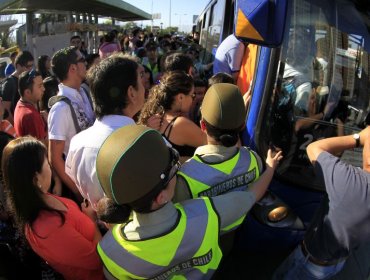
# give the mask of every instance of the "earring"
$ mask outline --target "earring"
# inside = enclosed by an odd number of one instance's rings
[[[41,191],[42,187],[40,183],[38,186]]]

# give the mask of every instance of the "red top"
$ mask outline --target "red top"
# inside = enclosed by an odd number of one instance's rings
[[[14,113],[14,127],[16,132],[18,136],[23,136],[30,135],[40,140],[46,139],[47,133],[46,124],[41,115],[32,104],[20,101],[17,102],[17,104]]]
[[[75,202],[65,198],[52,195],[63,203],[69,209],[65,214],[65,222],[62,226],[60,217],[57,213],[48,211],[41,211],[32,228],[28,224],[25,229],[25,234],[28,241],[33,250],[66,279],[104,279],[102,264],[96,250],[97,242],[93,241],[96,229],[95,225],[92,220],[81,211]]]
[[[11,136],[15,137],[17,136],[14,128],[9,121],[5,120],[2,120],[0,123],[0,131],[2,131],[10,135]]]

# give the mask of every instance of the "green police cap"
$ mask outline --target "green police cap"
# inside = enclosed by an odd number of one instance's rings
[[[237,129],[244,125],[246,116],[246,112],[244,103],[243,98],[240,92],[238,87],[232,84],[224,83],[213,84],[206,92],[201,108],[202,117],[206,122],[215,127],[219,129],[232,130]]]
[[[144,126],[134,125],[129,125],[121,128],[113,132],[105,141],[99,151],[96,163],[97,176],[102,187],[107,197],[111,198],[118,204],[128,204],[136,201],[152,191],[154,187],[160,183],[163,179],[163,173],[170,161],[170,154],[169,149],[160,134],[155,130],[150,129]]]

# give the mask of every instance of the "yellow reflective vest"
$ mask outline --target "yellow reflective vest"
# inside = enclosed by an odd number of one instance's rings
[[[217,268],[222,257],[222,253],[218,245],[219,235],[219,219],[209,198],[201,198],[176,204],[175,205],[179,213],[178,220],[173,229],[158,236],[142,240],[128,240],[123,236],[122,231],[123,225],[117,225],[105,235],[98,245],[97,250],[104,264],[104,271],[106,279],[153,279],[157,280],[170,279],[210,279]]]
[[[243,191],[247,189],[248,185],[258,179],[261,171],[255,154],[248,147],[241,147],[235,155],[229,159],[220,163],[205,163],[199,155],[195,155],[182,166],[178,175],[183,177],[187,183],[189,192],[193,198],[203,197],[204,196],[211,197],[223,194],[232,191]],[[232,230],[239,226],[243,221],[247,215],[243,215],[227,227],[221,229],[221,232],[224,233]]]
[[[192,198],[195,198],[203,196],[212,197],[232,191],[239,190],[239,191],[246,190],[249,184],[255,181],[259,178],[261,169],[259,168],[256,156],[252,151],[245,147],[241,147],[235,155],[229,159],[220,163],[205,163],[199,155],[195,155],[182,166],[178,175],[183,177],[187,184]]]

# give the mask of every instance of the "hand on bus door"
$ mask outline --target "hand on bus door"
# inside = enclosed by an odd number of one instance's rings
[[[277,148],[273,149],[269,148],[267,153],[266,164],[266,165],[274,170],[275,170],[278,164],[283,157],[281,149]]]
[[[247,110],[250,104],[251,98],[251,92],[253,79],[252,81],[251,79],[249,89],[247,91],[243,96],[244,103],[245,105],[245,107]]]

